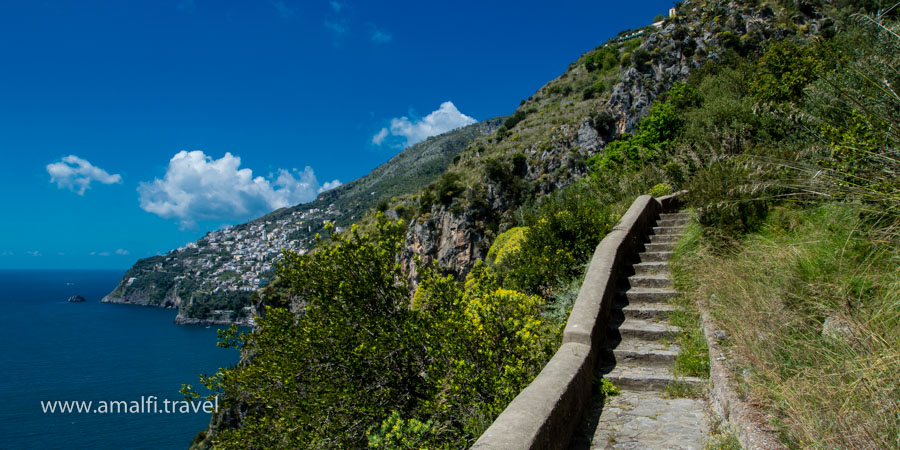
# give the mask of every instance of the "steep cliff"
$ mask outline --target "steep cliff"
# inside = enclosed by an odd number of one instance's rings
[[[727,51],[748,52],[770,39],[777,39],[793,33],[798,26],[814,34],[822,24],[818,17],[779,15],[763,2],[683,2],[678,5],[675,16],[637,30],[625,31],[574,61],[564,73],[523,102],[514,114],[492,135],[475,139],[443,176],[416,195],[393,203],[391,207],[401,211],[415,211],[407,235],[407,249],[403,263],[414,283],[418,275],[416,259],[422,264],[436,263],[441,269],[462,277],[485,252],[493,238],[515,222],[513,212],[519,206],[573,182],[586,173],[588,158],[602,151],[607,143],[633,130],[650,109],[655,99],[709,60],[717,60]]]

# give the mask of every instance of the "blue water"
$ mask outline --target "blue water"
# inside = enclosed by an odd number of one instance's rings
[[[162,399],[183,400],[178,391],[183,383],[198,385],[198,374],[214,373],[218,367],[229,366],[237,362],[239,355],[236,350],[216,348],[216,327],[173,325],[175,311],[148,307],[99,303],[100,299],[115,287],[124,273],[115,271],[0,271],[0,442],[0,448],[186,448],[197,432],[209,424],[210,415],[205,413],[171,414],[44,414],[40,400],[134,400],[153,395]],[[86,297],[87,303],[66,303],[67,297],[78,294]]]

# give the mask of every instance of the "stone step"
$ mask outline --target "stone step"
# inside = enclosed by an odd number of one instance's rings
[[[608,361],[609,365],[622,365],[658,367],[669,367],[673,364],[679,350],[679,346],[672,344],[665,344],[658,342],[652,342],[631,340],[627,340],[619,343],[612,351],[614,361]]]
[[[661,213],[659,216],[660,219],[684,219],[689,220],[690,218],[690,214],[686,213]]]
[[[674,243],[678,241],[684,234],[665,234],[655,235],[649,235],[649,243]]]
[[[654,275],[635,275],[628,278],[628,283],[631,288],[668,288],[672,286],[672,282],[668,274],[656,274]]]
[[[669,235],[678,234],[682,231],[684,227],[682,226],[668,227],[656,226],[651,228],[654,235]]]
[[[632,266],[636,276],[659,275],[666,275],[670,273],[667,262],[649,262],[645,263],[637,263]]]
[[[666,288],[632,288],[620,294],[624,297],[627,304],[646,303],[664,303],[678,294],[675,290]]]
[[[603,377],[618,387],[626,390],[643,391],[664,391],[668,384],[676,381],[697,386],[701,386],[705,383],[704,379],[693,377],[674,377],[667,368],[657,367],[639,367],[625,364],[623,365],[618,365]]]
[[[650,252],[646,251],[638,254],[638,262],[661,262],[668,261],[672,253],[671,251],[659,252]]]
[[[657,341],[663,339],[671,339],[677,336],[681,328],[670,325],[645,319],[630,319],[630,318],[618,325],[617,330],[623,341],[634,339],[649,341]]]
[[[675,242],[656,243],[652,242],[643,244],[644,246],[644,250],[648,252],[664,252],[673,251],[675,244]]]
[[[674,312],[674,307],[665,303],[637,303],[625,305],[621,308],[624,316],[627,319],[640,319],[660,321],[665,321],[673,310]]]
[[[688,223],[688,219],[659,219],[656,223],[656,227],[682,227]]]
[[[687,398],[669,398],[665,392],[649,391],[636,391],[623,389],[619,395],[607,398],[590,413],[588,417],[598,416],[595,427],[592,418],[589,431],[583,439],[577,435],[570,449],[699,449],[711,448],[709,443],[711,434],[708,415],[703,400]]]

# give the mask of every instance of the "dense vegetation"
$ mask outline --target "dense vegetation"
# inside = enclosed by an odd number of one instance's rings
[[[592,108],[594,99],[623,68],[645,70],[657,55],[626,40],[595,50],[579,60],[580,77],[571,84],[563,77],[542,89],[488,139],[476,139],[448,171],[416,195],[399,197],[382,209],[416,221],[445,208],[462,213],[486,209],[484,181],[505,191],[496,201],[510,207],[485,225],[493,245],[462,281],[427,266],[415,290],[398,262],[406,224],[372,212],[366,225],[319,240],[317,251],[304,255],[286,254],[275,285],[262,294],[266,308],[253,334],[226,333],[222,343],[243,348],[243,363],[202,379],[207,388],[224,393],[224,413],[199,440],[225,448],[310,447],[459,448],[471,444],[553,353],[589,254],[636,195],[685,188],[699,223],[680,263],[695,282],[685,287],[712,309],[729,334],[728,349],[752,373],[745,377],[746,394],[773,413],[787,443],[805,446],[856,446],[868,442],[897,446],[899,425],[896,365],[900,349],[897,265],[898,148],[900,42],[895,16],[855,15],[858,5],[831,3],[814,31],[795,22],[827,6],[788,2],[770,4],[785,21],[786,39],[758,42],[736,36],[720,24],[715,30],[726,47],[720,55],[660,97],[632,133],[625,134],[591,158],[552,168],[573,174],[563,188],[549,189],[567,176],[535,180],[528,175],[537,169],[518,141],[552,139],[558,126],[541,120],[574,99],[597,128],[611,130],[610,120]],[[680,361],[682,374],[708,371],[708,360]],[[711,2],[703,17],[716,24],[717,5]],[[682,342],[702,354],[702,339]],[[680,320],[697,320],[690,310]],[[580,163],[588,176],[577,177]]]

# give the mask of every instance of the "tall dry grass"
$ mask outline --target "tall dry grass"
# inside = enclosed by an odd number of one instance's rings
[[[696,251],[681,263],[694,282],[685,287],[691,296],[705,303],[722,329],[728,333],[727,346],[742,378],[741,387],[748,398],[769,412],[783,439],[792,446],[822,448],[900,448],[900,250],[874,242],[865,230],[871,225],[860,218],[861,205],[825,204],[805,210],[776,208],[759,232],[724,251],[698,242]]]

